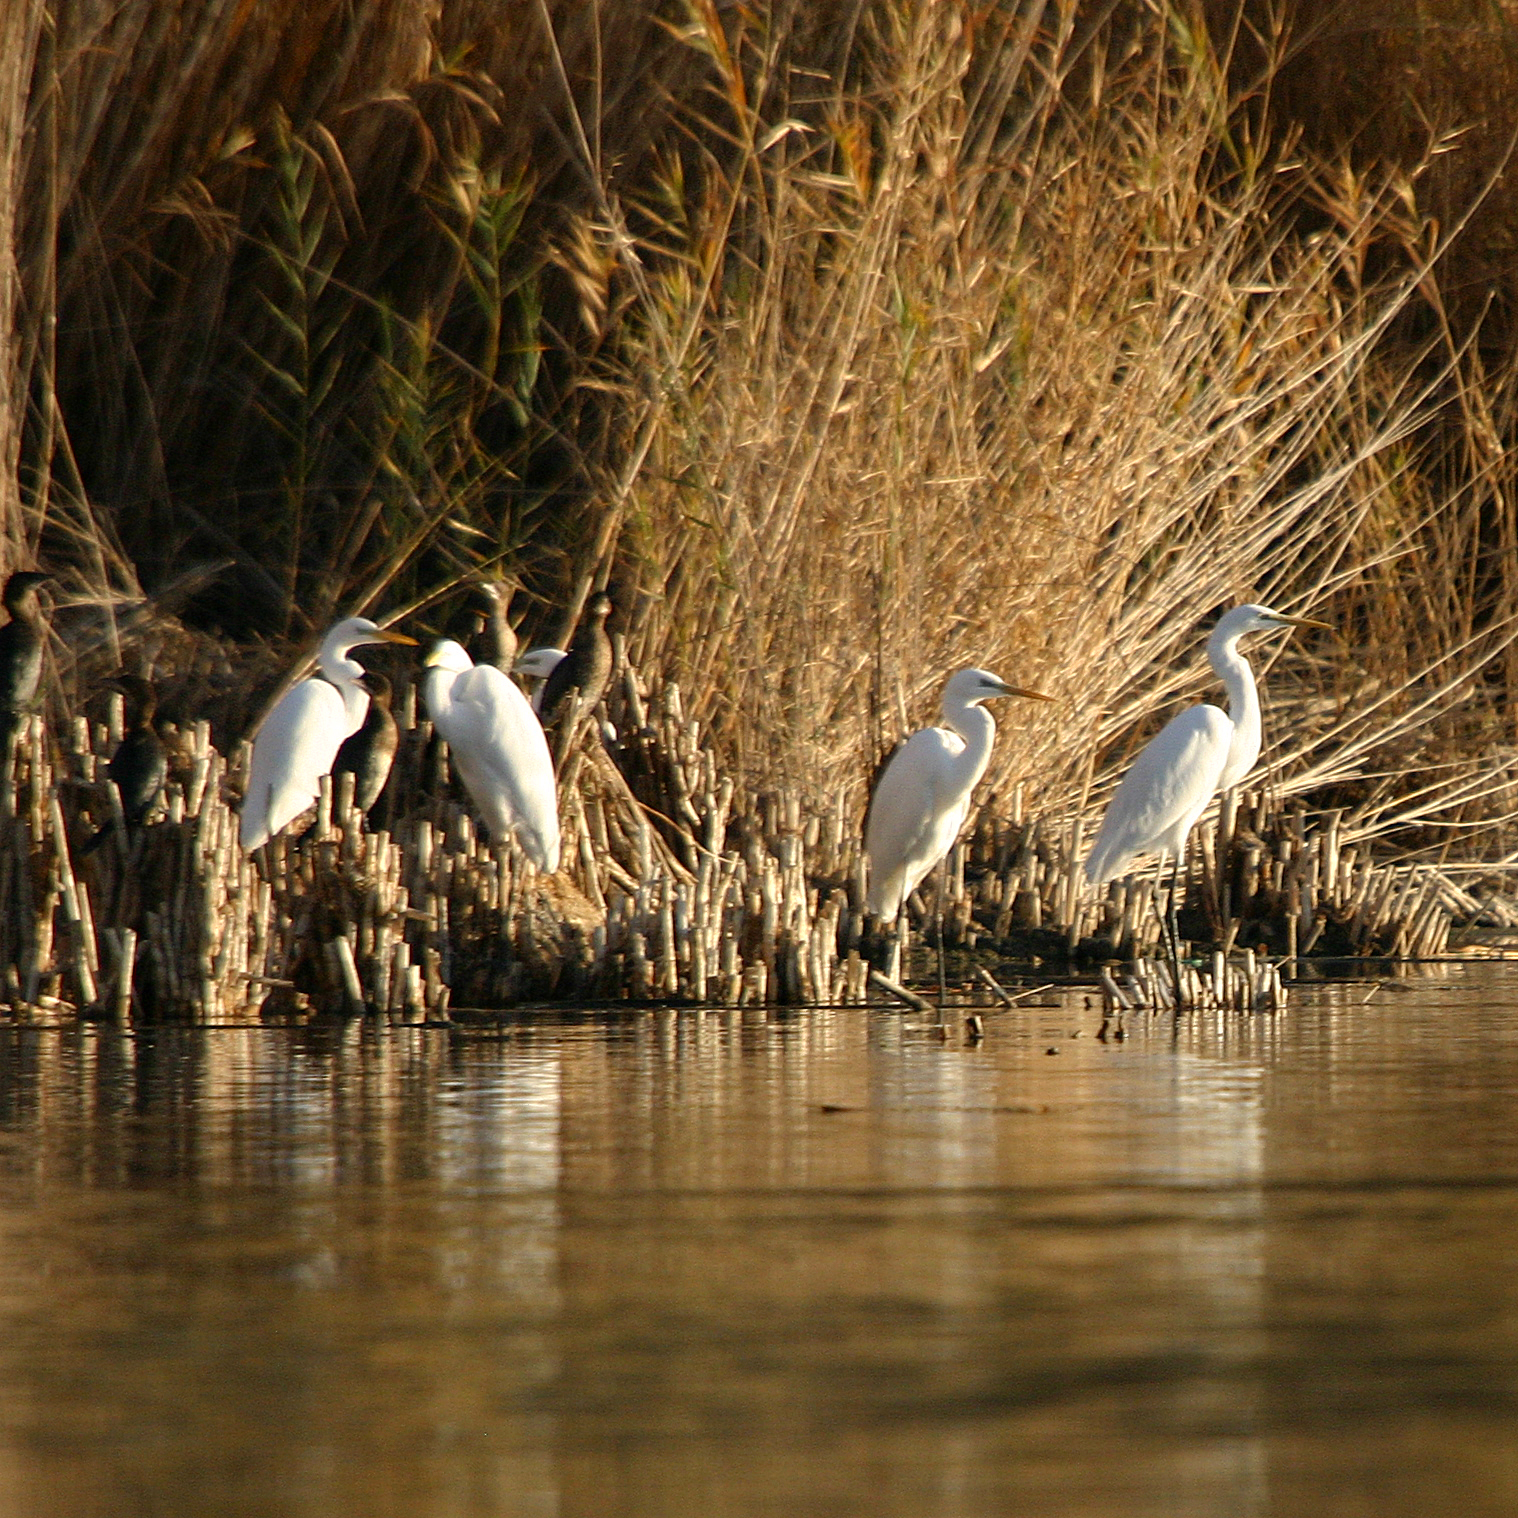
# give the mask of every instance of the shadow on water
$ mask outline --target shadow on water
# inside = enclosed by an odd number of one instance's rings
[[[1474,967],[1404,992],[1332,985],[1299,992],[1285,1016],[1134,1020],[1123,1044],[1100,1044],[1085,1000],[987,1016],[984,1044],[963,1047],[892,1011],[824,1010],[773,1023],[736,1011],[518,1025],[488,1033],[372,1026],[0,1032],[0,1510],[9,1515],[302,1515],[428,1518],[611,1515],[964,1515],[1511,1514],[1518,1511],[1518,974]]]

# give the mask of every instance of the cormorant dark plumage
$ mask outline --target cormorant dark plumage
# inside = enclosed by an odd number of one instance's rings
[[[381,795],[389,776],[399,743],[398,728],[392,712],[392,687],[387,677],[376,671],[366,671],[359,681],[370,694],[369,706],[362,726],[341,744],[331,769],[334,779],[339,774],[350,771],[354,776],[354,802],[360,811],[367,814]]]
[[[123,736],[105,772],[118,791],[125,823],[130,830],[141,826],[157,802],[167,776],[166,750],[153,725],[157,709],[156,692],[145,678],[123,673],[109,682],[126,697],[126,724]],[[89,854],[104,843],[113,829],[108,824],[89,839],[80,853]]]
[[[512,674],[517,655],[518,638],[509,621],[509,609],[517,587],[515,581],[482,581],[475,588],[486,609],[484,626],[478,640],[478,651],[482,657],[475,662],[489,662],[508,676]]]
[[[555,666],[544,687],[539,708],[545,727],[562,716],[560,708],[571,690],[578,687],[581,697],[581,713],[589,713],[598,705],[604,695],[612,673],[614,658],[613,648],[606,630],[606,621],[613,608],[610,597],[604,592],[597,592],[588,604],[565,657]]]
[[[36,572],[22,571],[8,576],[0,598],[11,619],[0,630],[0,741],[6,744],[34,703],[40,680],[47,628],[36,588],[49,577]]]
[[[113,681],[126,697],[126,730],[107,768],[108,777],[116,786],[120,795],[125,819],[129,826],[140,826],[158,799],[167,775],[166,751],[153,725],[157,710],[156,692],[146,679],[133,675],[121,675]]]

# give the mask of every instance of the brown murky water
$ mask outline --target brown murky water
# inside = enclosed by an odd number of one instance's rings
[[[988,1017],[985,1045],[965,1048],[893,1013],[821,1012],[769,1024],[713,1013],[554,1023],[487,1032],[249,1029],[0,1033],[0,1513],[9,1518],[319,1515],[323,1518],[583,1518],[761,1515],[983,1516],[1518,1514],[1518,971],[1468,970],[1405,994],[1323,987],[1276,1019],[1134,1023],[1125,1044],[1101,1044],[1079,996],[1060,1007]]]

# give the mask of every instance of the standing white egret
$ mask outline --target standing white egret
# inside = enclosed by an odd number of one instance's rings
[[[475,665],[461,644],[443,639],[427,653],[423,697],[436,730],[449,745],[458,774],[484,818],[494,842],[502,844],[513,834],[525,853],[541,869],[552,874],[559,866],[561,845],[554,769],[542,725],[518,687],[493,665]]]
[[[384,642],[415,646],[415,639],[380,628],[368,618],[351,617],[335,625],[325,636],[317,656],[318,672],[294,685],[272,708],[254,737],[247,790],[242,809],[240,836],[242,847],[250,852],[274,836],[318,798],[321,778],[330,773],[341,743],[363,725],[371,698],[361,682],[365,668],[348,656],[355,646]]]
[[[1171,856],[1179,872],[1189,832],[1215,794],[1230,790],[1246,777],[1257,761],[1261,744],[1261,719],[1259,697],[1251,666],[1238,649],[1239,640],[1248,634],[1298,626],[1327,626],[1312,619],[1285,615],[1256,603],[1230,609],[1219,621],[1206,643],[1209,661],[1228,691],[1228,712],[1208,703],[1192,706],[1174,717],[1142,750],[1113,795],[1085,865],[1088,880],[1099,887],[1124,873],[1135,856],[1148,852]]]
[[[907,897],[952,846],[967,815],[973,789],[987,767],[995,738],[995,722],[980,703],[991,697],[1016,696],[1045,701],[1055,699],[1040,692],[1009,685],[983,669],[961,669],[948,680],[942,699],[943,727],[931,727],[912,734],[892,755],[874,788],[866,822],[865,849],[869,864],[867,911],[884,919],[896,919]]]

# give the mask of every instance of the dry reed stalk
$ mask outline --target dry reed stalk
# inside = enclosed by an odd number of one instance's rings
[[[1427,948],[1449,929],[1443,886],[1394,884],[1351,850],[1374,837],[1436,831],[1485,816],[1506,798],[1513,760],[1509,693],[1470,699],[1518,661],[1511,427],[1514,378],[1455,336],[1439,307],[1439,234],[1420,213],[1417,164],[1408,175],[1289,159],[1228,98],[1224,67],[1177,10],[1075,41],[1072,8],[990,11],[969,27],[957,7],[866,3],[845,56],[829,53],[833,15],[786,4],[730,13],[700,7],[678,38],[634,5],[494,17],[387,5],[178,6],[162,27],[146,1],[68,0],[35,71],[45,127],[27,146],[22,368],[42,398],[27,438],[36,488],[24,520],[99,599],[101,626],[58,642],[60,661],[86,647],[118,658],[137,562],[199,546],[230,553],[264,626],[386,594],[413,605],[483,565],[534,555],[543,586],[581,598],[593,582],[622,584],[632,653],[618,718],[625,737],[610,760],[592,738],[566,806],[570,881],[584,904],[547,901],[549,888],[503,856],[489,858],[446,794],[430,793],[412,696],[387,838],[363,834],[341,797],[325,797],[314,835],[242,862],[208,728],[185,737],[167,819],[69,873],[66,837],[45,827],[35,728],[11,825],[19,843],[1,889],[24,908],[6,954],[13,1001],[66,985],[87,1001],[94,937],[138,931],[144,1015],[235,1016],[271,985],[290,1005],[363,999],[409,1017],[572,988],[726,998],[856,996],[861,885],[855,824],[870,754],[931,713],[945,670],[974,661],[1061,691],[1058,711],[1015,713],[1004,727],[989,781],[1016,819],[986,828],[955,855],[946,926],[959,942],[1047,930],[1066,944],[1153,942],[1154,890],[1140,881],[1094,904],[1077,877],[1081,830],[1135,745],[1199,683],[1201,627],[1216,606],[1247,593],[1322,610],[1376,653],[1295,643],[1270,674],[1272,786],[1336,813],[1333,840],[1256,843],[1227,815],[1202,890],[1232,935],[1259,919],[1294,924],[1298,953],[1348,915],[1355,947]],[[577,322],[597,364],[583,387],[569,342],[553,374],[539,349]],[[625,87],[652,59],[672,86],[642,120]],[[605,484],[605,509],[549,522],[544,500]],[[218,723],[258,708],[252,687],[218,675]],[[93,740],[74,744],[79,780],[102,800]],[[54,908],[61,904],[71,965],[55,963]],[[1255,805],[1254,837],[1281,825],[1277,810]]]
[[[466,569],[529,549],[572,600],[611,574],[636,582],[632,635],[641,661],[680,676],[696,719],[715,723],[719,767],[747,787],[796,786],[858,813],[866,754],[929,705],[943,670],[965,660],[1037,667],[1073,696],[1064,722],[1007,734],[994,777],[1025,776],[1042,809],[1099,750],[1098,795],[1159,704],[1190,681],[1196,621],[1244,589],[1335,598],[1388,651],[1387,701],[1351,735],[1360,759],[1433,720],[1449,742],[1461,703],[1439,685],[1511,656],[1498,631],[1467,644],[1451,628],[1501,625],[1515,598],[1501,548],[1481,539],[1511,489],[1500,449],[1507,380],[1389,345],[1390,322],[1433,287],[1416,178],[1287,167],[1228,96],[1223,66],[1182,11],[1127,19],[1121,54],[1100,29],[1076,42],[1073,10],[990,10],[971,28],[952,6],[698,8],[679,37],[637,5],[477,9],[179,6],[165,28],[148,5],[68,0],[35,71],[43,131],[29,143],[22,259],[36,333],[62,332],[65,360],[27,348],[48,398],[34,438],[40,520],[95,595],[135,594],[136,557],[227,545],[266,626],[298,614],[289,587],[314,622],[390,587],[420,599]],[[546,441],[580,482],[608,483],[605,514],[546,530],[520,471]],[[1291,752],[1318,765],[1357,671],[1331,672],[1285,695],[1306,715]],[[539,371],[539,335],[579,325],[608,360],[584,391]],[[1433,414],[1466,455],[1460,491],[1442,489],[1441,458],[1412,431]],[[1489,765],[1421,805],[1472,810],[1502,774]],[[1419,279],[1367,283],[1369,248],[1401,248]],[[1472,551],[1492,567],[1494,622],[1463,594]],[[1462,653],[1437,671],[1418,643],[1428,627]],[[1325,235],[1305,243],[1290,228],[1305,205],[1328,220]],[[136,390],[92,378],[112,359],[139,377]],[[135,507],[113,525],[93,502],[114,491]],[[421,561],[453,566],[424,584]]]

